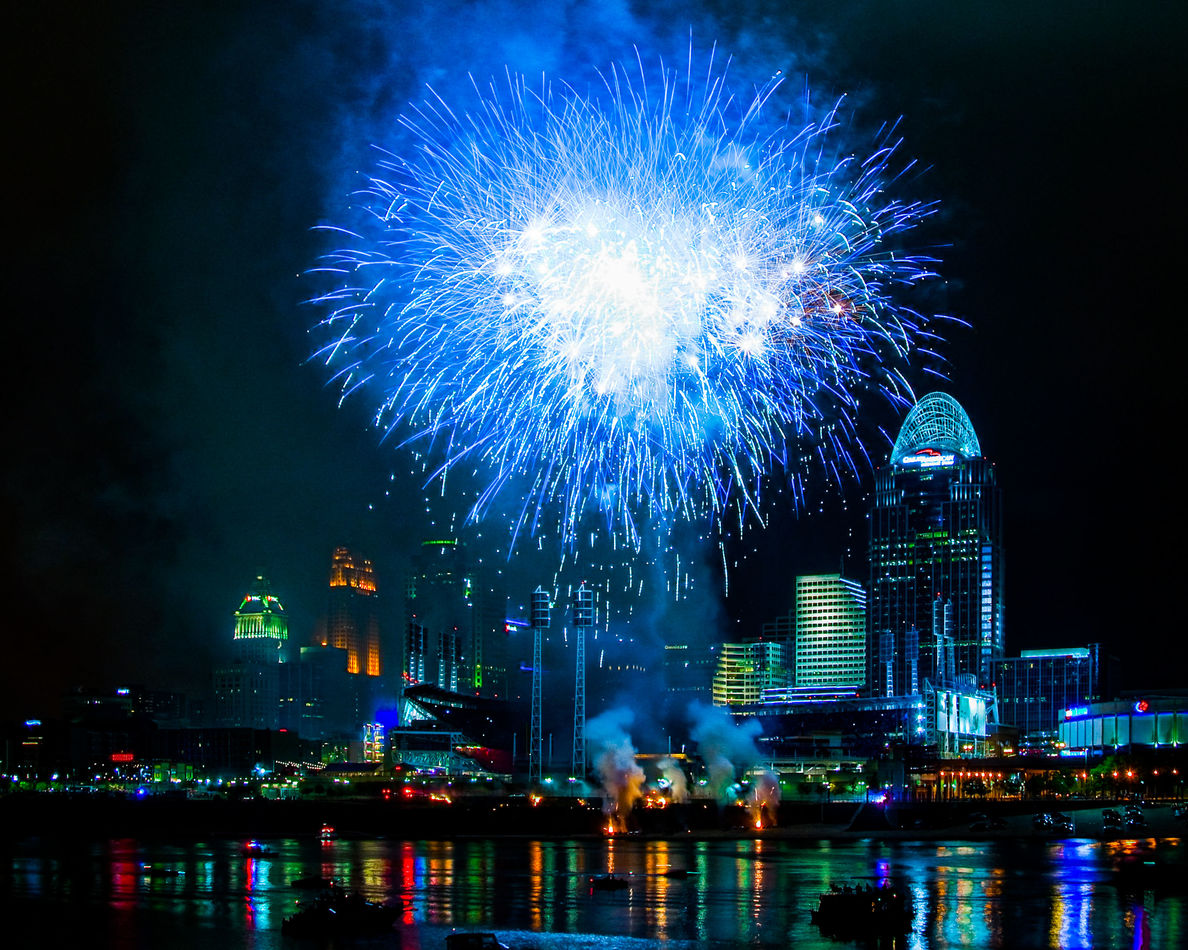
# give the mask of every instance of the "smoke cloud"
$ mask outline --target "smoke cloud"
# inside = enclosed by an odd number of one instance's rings
[[[731,800],[730,790],[739,775],[759,761],[759,753],[755,743],[755,738],[763,732],[758,720],[750,719],[736,725],[728,713],[721,708],[692,702],[688,711],[692,724],[691,735],[708,770],[710,790],[721,804]]]
[[[604,794],[603,809],[615,831],[625,831],[627,819],[636,800],[640,797],[645,774],[635,761],[636,750],[627,731],[634,720],[634,712],[626,708],[616,708],[599,715],[586,724],[586,737],[594,756],[595,768],[602,783]]]
[[[670,795],[672,803],[678,804],[688,801],[688,790],[686,777],[678,762],[669,756],[658,761],[658,766],[664,779],[669,783]]]

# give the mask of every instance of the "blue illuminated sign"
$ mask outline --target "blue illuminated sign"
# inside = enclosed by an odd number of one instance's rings
[[[1090,710],[1087,706],[1065,708],[1064,714],[1066,719],[1075,717],[1088,715]]]

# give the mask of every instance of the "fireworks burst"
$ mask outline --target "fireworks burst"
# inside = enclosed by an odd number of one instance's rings
[[[661,521],[717,514],[733,502],[758,511],[759,486],[770,471],[793,468],[807,444],[822,458],[852,463],[859,396],[874,390],[901,401],[908,392],[899,368],[928,334],[924,317],[892,299],[892,289],[931,277],[931,259],[898,254],[887,242],[931,212],[931,206],[884,196],[894,145],[885,138],[865,160],[828,150],[837,110],[804,127],[771,120],[776,79],[745,100],[733,97],[712,60],[701,76],[686,72],[611,69],[595,96],[544,83],[533,92],[519,76],[481,92],[468,112],[458,112],[434,95],[401,120],[411,144],[403,157],[388,157],[366,187],[367,226],[338,233],[345,244],[316,270],[334,275],[335,287],[314,301],[327,309],[319,353],[347,395],[365,386],[381,394],[375,423],[435,457],[437,477],[461,465],[479,472],[483,487],[471,515],[478,519],[502,493],[517,497],[515,532],[534,532],[543,513],[552,512],[571,542],[586,511],[599,509],[614,528],[635,539],[642,511]]]

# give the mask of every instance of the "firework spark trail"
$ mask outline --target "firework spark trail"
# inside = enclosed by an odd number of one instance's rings
[[[932,206],[884,197],[894,145],[886,144],[865,160],[829,157],[828,138],[837,125],[835,110],[804,128],[770,130],[774,80],[745,101],[732,97],[711,58],[703,80],[660,69],[657,82],[613,68],[596,97],[544,83],[534,93],[519,76],[481,91],[471,110],[459,113],[434,94],[401,120],[415,145],[405,157],[388,156],[366,190],[371,219],[320,267],[339,283],[315,302],[327,308],[319,352],[347,395],[367,384],[382,392],[375,423],[437,457],[439,476],[464,463],[487,479],[471,514],[478,519],[505,490],[522,499],[517,532],[533,533],[542,514],[557,511],[563,537],[572,544],[584,512],[601,509],[613,529],[636,539],[640,511],[668,520],[758,507],[758,487],[768,471],[795,465],[800,445],[813,443],[828,467],[837,457],[850,468],[859,396],[874,390],[901,402],[909,394],[899,368],[926,336],[926,318],[892,299],[892,289],[931,277],[931,259],[898,254],[886,241],[932,212]]]

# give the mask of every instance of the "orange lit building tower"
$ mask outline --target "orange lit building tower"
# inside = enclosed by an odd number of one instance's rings
[[[370,676],[380,676],[382,671],[377,587],[372,563],[344,547],[339,547],[334,550],[329,581],[329,602],[326,631],[323,645],[347,650],[347,672],[354,674],[362,673]]]

